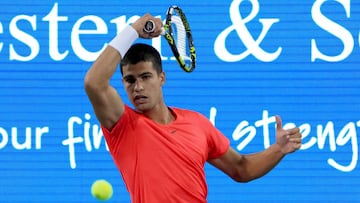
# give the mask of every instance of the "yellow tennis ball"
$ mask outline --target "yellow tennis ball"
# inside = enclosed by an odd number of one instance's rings
[[[93,196],[94,197],[99,200],[104,201],[108,200],[112,197],[113,193],[113,189],[111,184],[107,181],[103,179],[95,180],[91,187],[91,193]]]

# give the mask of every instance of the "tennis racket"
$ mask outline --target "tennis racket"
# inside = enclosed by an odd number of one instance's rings
[[[166,21],[162,29],[161,35],[163,35],[167,41],[173,53],[173,54],[181,68],[186,72],[192,72],[195,68],[196,62],[196,58],[195,47],[193,41],[191,30],[189,24],[185,15],[181,8],[175,5],[168,7],[166,17]],[[144,30],[145,32],[150,33],[155,30],[155,24],[151,19],[145,23]]]

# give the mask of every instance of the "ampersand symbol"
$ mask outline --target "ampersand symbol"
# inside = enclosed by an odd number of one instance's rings
[[[264,39],[269,30],[274,23],[279,22],[279,19],[272,18],[266,19],[259,19],[259,21],[262,25],[262,30],[258,38],[255,41],[248,29],[247,30],[246,24],[255,18],[259,11],[259,4],[257,0],[249,0],[252,5],[252,9],[250,13],[246,18],[242,18],[239,7],[243,0],[234,0],[230,6],[230,18],[233,24],[220,33],[215,41],[214,46],[214,50],[217,56],[221,59],[228,62],[234,62],[239,61],[251,54],[261,61],[268,62],[275,60],[280,54],[283,48],[279,47],[275,52],[271,53],[264,51],[260,46],[260,44]],[[246,46],[247,50],[241,53],[236,55],[229,52],[225,45],[226,39],[230,33],[235,30],[237,34],[245,46]]]

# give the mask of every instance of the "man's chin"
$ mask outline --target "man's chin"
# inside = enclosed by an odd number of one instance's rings
[[[143,112],[147,110],[148,108],[146,104],[138,104],[134,105],[135,109],[139,112]]]

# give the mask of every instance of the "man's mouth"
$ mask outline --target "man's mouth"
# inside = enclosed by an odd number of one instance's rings
[[[134,103],[138,104],[145,103],[145,102],[147,98],[147,97],[142,95],[138,95],[134,97]]]

